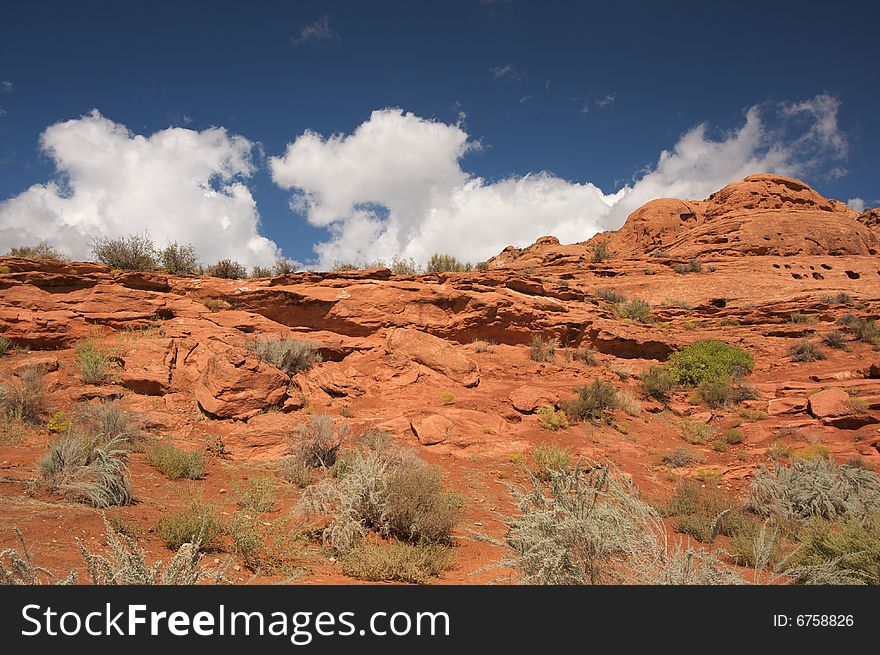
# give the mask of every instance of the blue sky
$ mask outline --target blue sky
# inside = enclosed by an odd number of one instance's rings
[[[733,175],[751,161],[798,173],[825,195],[880,205],[877,171],[880,167],[880,70],[876,49],[877,3],[735,2],[549,2],[468,0],[456,2],[150,2],[5,3],[0,16],[0,203],[54,179],[78,179],[40,150],[41,133],[56,122],[76,120],[95,109],[107,120],[145,138],[173,126],[200,132],[216,126],[250,141],[250,167],[229,173],[246,187],[257,207],[249,214],[241,204],[231,221],[259,219],[257,232],[297,261],[371,257],[371,246],[378,257],[398,252],[418,258],[433,248],[453,249],[466,226],[485,219],[484,233],[499,235],[464,248],[463,257],[485,257],[500,243],[534,241],[526,225],[506,220],[510,204],[480,212],[490,196],[509,192],[491,183],[545,171],[552,175],[552,188],[510,190],[506,201],[552,206],[561,193],[560,213],[579,202],[588,182],[608,196],[659,168],[660,152],[674,148],[688,131],[703,123],[702,142],[725,143],[744,127],[749,108],[760,109],[762,131],[751,146],[757,155],[729,168]],[[440,161],[438,177],[414,200],[401,187],[370,193],[385,181],[365,178],[362,192],[329,203],[326,198],[345,186],[336,152],[322,152],[323,177],[299,186],[312,159],[285,162],[287,186],[274,179],[270,162],[308,129],[323,135],[350,135],[382,108],[399,108],[415,118],[388,129],[418,130],[436,121],[450,129],[435,135],[439,141],[464,132],[470,144],[453,153],[439,146],[420,155],[427,161],[453,158],[464,177]],[[0,232],[7,240],[42,237],[60,242],[106,224],[57,228],[73,210],[60,200],[82,188],[76,211],[89,212],[87,197],[122,192],[90,179],[58,192],[50,210],[45,200],[0,204]],[[582,235],[620,223],[619,212],[600,219],[584,215],[540,218],[539,226]],[[718,182],[725,170],[715,170],[693,185],[644,184],[645,190],[699,192]],[[460,190],[476,177],[484,187],[479,199],[462,200]],[[141,229],[143,217],[118,203],[122,224]],[[163,194],[164,182],[144,174],[145,195]],[[766,157],[769,142],[792,151],[784,161]],[[455,240],[443,242],[435,221],[446,221]],[[258,243],[247,260],[264,262],[269,251]],[[797,105],[825,98],[825,113]],[[147,228],[158,238],[177,233],[160,225]],[[301,193],[310,201],[290,209],[291,195]],[[371,153],[363,165],[384,165],[382,156]],[[705,168],[699,163],[682,171],[698,177]],[[352,205],[338,217],[321,204],[338,207]],[[199,230],[212,230],[206,208]],[[227,252],[206,242],[208,254]],[[334,242],[316,255],[315,243]],[[173,213],[173,197],[159,206]],[[381,139],[369,147],[394,148]],[[235,239],[254,237],[244,227]],[[25,227],[42,219],[40,231]]]

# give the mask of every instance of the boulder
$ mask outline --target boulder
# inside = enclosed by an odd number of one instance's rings
[[[31,357],[16,365],[13,370],[14,375],[19,376],[25,370],[31,368],[36,368],[40,370],[44,373],[48,373],[59,369],[59,362],[56,356],[38,356]]]
[[[212,356],[201,376],[196,383],[194,391],[196,399],[203,410],[209,414],[221,418],[245,419],[254,416],[267,407],[275,406],[282,402],[287,395],[288,377],[277,369],[262,362],[251,354],[232,350]]]
[[[794,397],[785,397],[781,398],[774,398],[768,402],[768,414],[773,416],[798,413],[806,411],[808,403],[807,399]]]
[[[453,424],[448,418],[438,414],[429,414],[429,415],[418,417],[411,419],[411,428],[416,437],[422,445],[428,446],[438,444],[444,442],[452,436]]]
[[[809,413],[816,418],[823,420],[831,419],[849,415],[853,413],[850,397],[843,389],[836,387],[815,393],[809,397],[808,406]]]
[[[402,355],[427,367],[467,387],[476,386],[479,382],[479,370],[476,363],[461,353],[449,342],[419,330],[401,328],[392,330],[388,335],[386,342],[387,347],[390,352]]]
[[[514,408],[518,411],[524,413],[533,413],[540,407],[555,406],[558,400],[558,396],[554,393],[539,389],[531,385],[523,385],[513,390],[509,395],[509,399]]]
[[[163,395],[171,390],[172,372],[176,360],[177,350],[175,341],[171,339],[151,340],[142,339],[136,342],[130,351],[125,354],[124,368],[120,381],[121,385],[137,393],[145,395]]]

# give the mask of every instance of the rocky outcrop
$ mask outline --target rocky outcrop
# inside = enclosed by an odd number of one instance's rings
[[[245,419],[254,416],[264,409],[279,405],[287,395],[288,378],[282,372],[262,362],[251,354],[230,349],[222,353],[213,355],[195,386],[194,394],[201,408],[208,414],[221,418]]]
[[[426,333],[410,329],[396,329],[389,332],[386,341],[386,346],[390,352],[404,356],[445,376],[466,387],[476,386],[479,382],[479,369],[475,362],[461,353],[447,341]]]

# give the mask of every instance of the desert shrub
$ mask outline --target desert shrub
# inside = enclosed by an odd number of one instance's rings
[[[846,334],[839,330],[835,330],[822,336],[822,340],[825,345],[831,348],[843,350],[848,350],[848,346],[846,342]]]
[[[155,269],[157,265],[157,255],[156,248],[151,238],[147,234],[141,235],[134,234],[116,238],[102,237],[94,239],[90,244],[92,252],[97,261],[115,269],[133,271],[146,271]]]
[[[206,268],[206,274],[210,277],[232,279],[241,279],[247,277],[247,270],[243,265],[236,261],[228,259],[222,259]]]
[[[86,503],[98,508],[128,504],[132,497],[126,461],[127,453],[125,440],[119,437],[105,440],[99,437],[74,434],[64,434],[51,445],[50,452],[40,460],[41,475],[52,490],[73,501]]]
[[[416,275],[421,273],[421,267],[411,258],[399,258],[395,256],[391,261],[389,267],[392,273],[396,275]]]
[[[399,495],[401,489],[415,481],[430,479],[418,474],[397,476],[400,470],[425,469],[425,464],[414,456],[411,451],[402,450],[382,438],[369,444],[363,442],[347,459],[346,466],[336,476],[327,477],[305,490],[298,506],[299,511],[308,514],[323,514],[332,517],[323,532],[324,538],[336,553],[344,554],[360,543],[370,530],[386,536],[394,532],[399,536],[408,534],[418,538],[422,535],[438,538],[443,531],[435,526],[450,526],[450,516],[458,514],[459,497],[441,490],[431,481],[418,492],[424,497],[429,497],[428,507],[433,509],[431,515],[419,515],[420,509],[411,507],[405,499],[393,502],[395,520],[393,526],[389,519],[389,482],[394,480],[395,495]],[[418,516],[418,522],[411,522],[412,516]],[[409,526],[403,517],[411,517]]]
[[[721,584],[742,582],[741,578],[721,562],[717,551],[683,549],[680,543],[669,541],[661,516],[640,498],[632,483],[609,466],[589,463],[585,470],[580,467],[553,474],[549,490],[534,477],[528,486],[508,486],[519,509],[519,515],[502,517],[507,529],[503,541],[480,535],[479,539],[507,547],[507,553],[498,566],[513,568],[516,581],[525,584]]]
[[[825,355],[822,350],[808,339],[801,339],[789,349],[789,357],[792,362],[812,362],[825,359]]]
[[[297,269],[296,265],[293,261],[283,258],[277,258],[274,263],[272,269],[273,276],[285,275],[294,273]]]
[[[258,340],[251,344],[251,348],[259,359],[275,367],[291,376],[299,372],[308,370],[314,365],[323,361],[317,347],[314,342],[284,338],[278,339]]]
[[[767,418],[768,414],[763,411],[755,409],[745,408],[747,409],[742,409],[739,413],[740,416],[745,419],[751,421],[763,420]]]
[[[107,381],[111,376],[111,366],[115,356],[114,352],[103,343],[94,338],[90,338],[75,344],[75,364],[85,384],[101,384]]]
[[[545,443],[537,446],[532,453],[536,467],[535,474],[538,479],[545,481],[550,480],[554,472],[564,471],[570,468],[573,463],[571,451],[555,444]]]
[[[85,561],[86,572],[94,585],[194,585],[207,578],[212,578],[219,583],[222,577],[220,572],[210,571],[200,566],[202,556],[199,542],[184,543],[165,565],[159,560],[151,566],[147,566],[145,552],[129,537],[119,534],[105,520],[106,540],[110,550],[106,557],[92,552],[77,539],[78,546]]]
[[[472,342],[472,346],[475,352],[479,353],[486,352],[492,352],[495,350],[496,344],[488,341],[477,339]]]
[[[815,317],[799,312],[790,313],[789,322],[795,324],[814,324],[817,320]]]
[[[686,301],[675,299],[667,299],[662,302],[662,306],[665,307],[675,308],[688,310],[693,309],[692,305]]]
[[[600,263],[610,259],[613,255],[606,241],[601,241],[593,245],[591,255],[591,262],[596,263]]]
[[[5,548],[0,551],[0,586],[11,585],[36,585],[43,584],[44,580],[54,584],[74,584],[76,580],[76,573],[72,570],[67,578],[56,583],[52,574],[47,570],[34,564],[29,550],[22,534],[18,528],[14,527],[12,529],[18,541],[21,552],[14,548]]]
[[[612,384],[596,379],[590,385],[574,389],[577,395],[574,399],[562,401],[560,405],[568,417],[576,421],[610,422],[611,418],[611,410],[620,407],[620,400],[616,389]]]
[[[169,479],[173,480],[184,479],[198,480],[205,477],[205,458],[202,452],[197,450],[191,451],[186,451],[169,442],[158,442],[150,445],[146,450],[147,461]]]
[[[0,335],[0,357],[7,355],[13,348],[13,344],[12,340],[7,337]]]
[[[192,501],[190,505],[179,511],[163,515],[156,524],[156,534],[169,549],[176,551],[186,543],[199,543],[204,549],[215,549],[219,547],[221,538],[224,532],[224,527],[222,519],[212,508],[199,501]]]
[[[677,487],[674,493],[662,510],[664,516],[676,517],[676,530],[692,537],[702,543],[711,543],[719,533],[731,537],[737,530],[739,525],[747,520],[736,503],[715,487],[703,488],[696,482],[684,479]]]
[[[761,516],[777,516],[786,519],[790,518],[807,519],[813,517],[832,519],[843,516],[863,518],[872,510],[880,506],[880,476],[870,471],[846,465],[837,465],[823,458],[799,458],[792,462],[790,467],[776,466],[773,473],[764,467],[755,477],[750,488],[749,497],[749,507]]]
[[[340,448],[348,433],[348,426],[342,425],[335,427],[333,420],[328,414],[310,415],[307,420],[297,425],[290,443],[290,447],[294,458],[302,464],[311,468],[330,468],[336,463]]]
[[[530,357],[532,361],[539,362],[551,362],[555,360],[555,355],[558,345],[558,341],[554,338],[547,339],[538,334],[532,337],[530,348]]]
[[[880,329],[874,320],[863,318],[857,318],[848,324],[847,329],[859,340],[868,343],[876,344],[880,342]]]
[[[718,409],[738,404],[746,400],[752,400],[756,398],[756,391],[750,386],[746,385],[734,384],[728,380],[707,380],[698,385],[697,394],[701,401],[710,407]]]
[[[190,275],[195,273],[199,266],[198,256],[194,247],[190,244],[179,244],[175,241],[165,246],[159,254],[159,258],[162,264],[164,271],[172,275]]]
[[[277,484],[274,478],[263,476],[249,478],[245,484],[236,489],[236,502],[239,508],[247,512],[258,514],[271,511],[275,505],[275,495]]]
[[[471,271],[473,267],[470,263],[461,262],[456,257],[446,254],[435,253],[431,257],[425,269],[426,273],[463,272]]]
[[[0,409],[5,420],[19,422],[39,422],[45,410],[44,369],[34,366],[26,368],[18,374],[18,379],[0,387]]]
[[[313,469],[303,463],[297,457],[286,457],[278,465],[278,470],[283,480],[300,488],[304,488],[311,484],[312,480],[312,473]]]
[[[667,251],[663,249],[657,249],[651,253],[652,258],[653,257],[662,258],[668,258],[671,256],[668,251]]]
[[[615,305],[626,302],[626,297],[614,290],[609,288],[600,288],[595,293],[596,296],[602,300],[615,304]]]
[[[455,393],[448,391],[442,391],[440,394],[440,398],[444,405],[449,405],[454,404],[455,400]]]
[[[146,437],[130,413],[124,409],[115,401],[104,401],[93,404],[84,404],[78,408],[74,419],[76,432],[92,435],[105,443],[117,438],[128,447],[136,446],[145,441]]]
[[[462,518],[463,499],[458,493],[443,491],[439,469],[425,466],[402,466],[389,472],[385,481],[385,496],[382,517],[382,533],[410,543],[444,543],[449,542],[453,528]]]
[[[700,444],[709,441],[715,434],[715,429],[707,423],[695,421],[685,418],[680,422],[680,428],[682,436],[688,443],[695,444]]]
[[[620,317],[643,323],[648,323],[652,322],[651,305],[646,301],[639,299],[633,299],[627,302],[616,305],[616,312]]]
[[[690,273],[699,273],[702,269],[702,264],[698,260],[694,259],[695,260],[691,260],[686,264],[677,265],[673,266],[673,270],[677,273],[684,275]]]
[[[454,556],[453,549],[443,544],[413,544],[395,541],[382,544],[372,543],[362,543],[356,546],[341,558],[340,562],[345,575],[356,579],[368,581],[396,581],[420,584],[439,575],[450,567]]]
[[[732,445],[736,445],[742,443],[744,439],[744,436],[742,431],[736,428],[728,428],[723,434],[724,441],[728,444]]]
[[[569,358],[575,361],[579,361],[588,365],[592,366],[596,364],[596,355],[595,351],[589,348],[584,347],[580,348],[565,350]]]
[[[7,256],[34,259],[64,261],[66,258],[57,250],[45,241],[41,241],[35,246],[25,246],[13,247],[7,252]]]
[[[694,452],[686,448],[680,447],[675,449],[673,453],[664,455],[662,460],[664,464],[676,468],[687,467],[699,462],[702,460]]]
[[[641,415],[642,409],[642,403],[632,394],[625,390],[619,390],[617,393],[618,407],[628,414],[629,416],[636,417]]]
[[[676,383],[684,386],[695,387],[707,381],[724,380],[730,378],[738,379],[750,373],[754,365],[754,359],[750,353],[719,340],[708,339],[695,342],[672,354],[668,360],[670,374]]]
[[[251,268],[250,278],[263,278],[272,277],[273,273],[272,268],[256,265]]]
[[[554,431],[568,427],[569,425],[565,412],[561,410],[556,410],[552,407],[539,407],[536,412],[538,416],[538,422],[541,427],[550,431]]]
[[[845,517],[835,522],[815,519],[809,521],[799,536],[800,545],[798,564],[815,567],[832,561],[839,567],[853,573],[865,583],[875,585],[880,584],[880,510],[875,508],[861,520],[853,517]]]
[[[845,292],[839,292],[835,294],[825,294],[820,297],[820,301],[826,304],[837,304],[850,305],[854,303],[854,300],[852,296]]]
[[[675,389],[676,384],[674,379],[668,368],[661,366],[651,366],[640,373],[639,378],[640,389],[647,397],[654,398],[658,400],[666,400],[671,392]]]

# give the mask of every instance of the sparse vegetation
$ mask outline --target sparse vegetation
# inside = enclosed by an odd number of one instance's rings
[[[205,476],[205,458],[202,452],[197,450],[191,451],[186,451],[168,442],[156,442],[146,449],[147,461],[169,479],[173,480],[184,479],[198,480]]]
[[[394,540],[387,543],[360,543],[342,557],[340,561],[344,574],[355,579],[370,581],[397,581],[421,584],[439,575],[451,566],[454,554],[452,548],[443,544],[418,543],[412,544]]]
[[[595,291],[596,297],[607,302],[617,305],[626,302],[626,297],[614,290],[609,288],[601,288]]]
[[[279,339],[257,340],[249,345],[259,359],[282,371],[291,377],[299,372],[307,370],[322,360],[318,347],[314,342],[284,338]]]
[[[613,255],[606,241],[600,241],[593,245],[591,255],[591,262],[596,263],[600,263],[610,259]]]
[[[111,378],[111,366],[116,356],[115,352],[97,337],[82,340],[74,346],[76,357],[75,364],[83,380],[87,384],[101,385]]]
[[[479,353],[488,352],[492,352],[495,350],[496,344],[492,343],[488,341],[477,339],[472,342],[472,346],[475,352]]]
[[[653,320],[651,312],[651,305],[646,301],[639,299],[633,299],[627,302],[616,305],[616,312],[620,317],[642,323],[651,323]]]
[[[538,479],[545,481],[550,481],[553,473],[565,471],[571,468],[573,463],[572,454],[570,450],[551,443],[539,444],[533,451],[532,455],[536,465],[535,474]]]
[[[116,238],[102,237],[94,239],[90,245],[93,254],[97,261],[107,265],[114,269],[126,271],[147,271],[154,270],[157,266],[157,250],[152,240],[147,234],[141,235],[134,234]]]
[[[160,252],[159,257],[163,268],[166,273],[180,276],[193,274],[198,270],[199,266],[198,256],[194,247],[190,244],[179,244],[175,241],[165,246]]]
[[[825,359],[825,354],[819,347],[808,339],[801,339],[798,343],[792,346],[789,350],[789,357],[792,362],[812,362]]]
[[[880,343],[880,328],[873,319],[862,318],[856,318],[847,325],[847,329],[860,341],[876,345]]]
[[[156,533],[168,549],[177,551],[186,543],[199,543],[204,548],[209,550],[218,548],[224,531],[223,521],[219,515],[210,507],[199,501],[192,501],[190,505],[181,510],[164,515],[159,520],[156,526]]]
[[[703,422],[695,421],[686,418],[681,420],[680,427],[682,436],[688,443],[695,444],[700,444],[708,442],[714,436],[716,432],[714,428],[708,424]]]
[[[562,401],[560,405],[570,419],[577,421],[588,421],[596,423],[611,423],[611,410],[620,407],[620,400],[616,389],[612,384],[596,379],[590,385],[574,389],[577,395],[574,399]]]
[[[815,567],[834,563],[835,568],[841,568],[855,577],[862,583],[875,585],[880,584],[880,511],[874,509],[861,520],[855,517],[845,517],[835,522],[824,521],[815,519],[808,522],[799,537],[801,544],[798,561],[802,565]]]
[[[0,357],[6,356],[12,350],[13,346],[12,340],[7,337],[0,335]]]
[[[670,393],[674,390],[676,385],[672,375],[667,367],[659,366],[651,366],[640,373],[639,378],[640,389],[648,397],[663,401],[667,400]]]
[[[531,360],[537,362],[551,362],[555,360],[555,355],[558,345],[558,341],[554,338],[545,338],[540,335],[534,335],[531,340],[530,353]]]
[[[707,380],[700,384],[696,392],[700,400],[710,407],[718,409],[737,404],[746,400],[753,400],[758,396],[753,388],[747,385],[735,384],[727,380]]]
[[[247,270],[243,265],[236,261],[228,259],[222,259],[206,268],[206,274],[210,277],[232,279],[244,279],[247,275]]]
[[[678,486],[675,492],[661,512],[665,515],[676,517],[676,530],[688,535],[702,543],[712,543],[719,534],[731,536],[736,532],[738,525],[744,521],[742,510],[717,488],[702,489],[700,485],[690,480],[683,480]]]
[[[417,275],[421,273],[421,268],[413,258],[400,258],[396,256],[392,258],[392,259],[388,267],[394,275]]]
[[[336,427],[331,416],[324,414],[309,416],[307,420],[297,425],[290,443],[290,447],[295,460],[308,468],[330,468],[336,463],[340,448],[348,433],[348,426],[342,425]]]
[[[820,297],[820,301],[825,304],[840,304],[849,306],[853,304],[854,300],[852,296],[845,292],[839,292],[835,294],[825,294]]]
[[[238,507],[244,511],[250,513],[258,514],[270,511],[274,508],[277,483],[274,478],[266,476],[251,477],[241,486],[236,489],[235,496]]]
[[[41,241],[35,246],[25,246],[13,247],[7,252],[7,256],[35,259],[62,261],[67,260],[60,252],[45,241]]]
[[[45,409],[44,370],[38,367],[28,367],[19,373],[18,379],[0,387],[0,411],[6,421],[35,423],[40,421]]]
[[[295,263],[290,260],[283,258],[277,258],[274,263],[272,269],[272,274],[275,276],[286,275],[294,273],[297,269]]]
[[[552,407],[539,407],[536,411],[538,418],[539,425],[543,428],[552,431],[563,429],[569,426],[568,420],[564,411],[560,410],[556,410]]]
[[[693,451],[683,447],[678,447],[673,453],[664,455],[662,460],[664,464],[676,468],[680,468],[687,467],[702,461],[700,457]]]
[[[272,277],[272,268],[256,265],[251,268],[250,278],[265,278]]]
[[[848,350],[849,348],[846,338],[846,334],[839,330],[835,330],[822,336],[822,340],[825,345],[831,348],[842,350]]]
[[[673,266],[673,270],[677,273],[684,275],[691,273],[699,273],[702,269],[702,264],[698,260],[694,259],[695,260],[691,260],[686,264],[681,264]]]
[[[799,312],[790,313],[789,322],[795,324],[807,325],[816,323],[817,319],[813,316],[809,315]]]
[[[436,253],[431,256],[426,268],[426,273],[467,272],[473,269],[471,263],[462,262],[452,255]]]
[[[566,354],[571,360],[578,361],[591,366],[596,365],[597,362],[595,350],[585,347],[570,349],[566,349]]]

